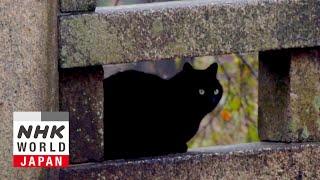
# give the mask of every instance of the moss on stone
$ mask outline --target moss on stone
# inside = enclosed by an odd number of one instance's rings
[[[302,128],[302,132],[300,136],[302,139],[303,140],[308,139],[310,134],[309,133],[307,126],[305,126]]]
[[[156,36],[160,35],[163,31],[164,29],[162,22],[162,20],[160,19],[156,19],[152,24],[152,30],[151,28],[152,34],[154,34]]]

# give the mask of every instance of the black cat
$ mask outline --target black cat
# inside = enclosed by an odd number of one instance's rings
[[[186,63],[180,73],[168,80],[161,79],[160,77],[153,75],[131,70],[118,73],[104,80],[104,113],[105,129],[104,133],[105,145],[105,159],[122,159],[169,154],[170,153],[186,152],[187,148],[186,142],[194,136],[198,129],[201,120],[204,116],[215,108],[222,96],[223,90],[221,85],[216,78],[218,65],[215,63],[205,70],[194,70],[190,64]]]

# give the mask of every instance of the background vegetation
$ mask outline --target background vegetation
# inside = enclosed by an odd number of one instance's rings
[[[166,60],[151,62],[147,62],[105,66],[105,78],[116,72],[131,69],[142,71],[159,75],[163,78],[170,78],[180,71],[184,63],[185,62],[189,62],[197,69],[204,69],[214,62],[219,63],[218,78],[224,87],[224,94],[218,107],[217,107],[203,119],[198,132],[189,142],[188,144],[190,148],[204,146],[230,144],[259,141],[257,130],[257,73],[258,66],[257,54],[234,54],[222,56],[212,56],[189,58],[177,58],[173,60]],[[108,6],[154,2],[149,0],[100,0],[98,4],[100,6]]]
[[[259,141],[257,131],[257,81],[258,73],[257,75],[258,64],[257,55],[253,54],[241,55],[232,54],[234,55],[230,55],[215,57],[207,57],[195,58],[194,66],[208,66],[202,64],[213,62],[211,61],[218,62],[220,66],[218,73],[218,78],[222,84],[224,89],[224,95],[218,107],[204,118],[196,135],[189,143],[189,147],[193,147],[228,144],[232,144],[248,142]]]

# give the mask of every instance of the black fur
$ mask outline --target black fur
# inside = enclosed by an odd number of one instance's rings
[[[104,88],[105,102],[104,106],[105,128],[104,135],[105,159],[133,158],[159,155],[163,155],[171,153],[186,152],[187,148],[186,143],[194,136],[198,129],[202,118],[216,107],[223,94],[222,87],[216,77],[218,65],[215,63],[205,70],[195,70],[187,62],[181,72],[168,80],[164,80],[157,76],[132,70],[118,73],[104,80]]]

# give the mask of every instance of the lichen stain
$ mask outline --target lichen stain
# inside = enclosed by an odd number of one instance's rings
[[[154,35],[155,34],[157,36],[161,34],[162,33],[164,29],[163,24],[161,19],[156,19],[152,24],[152,29],[151,29]]]
[[[293,120],[288,124],[289,132],[292,132],[293,133],[297,131],[298,126],[297,122],[298,122],[294,117]]]
[[[320,96],[315,96],[314,101],[314,105],[316,112],[320,113]]]
[[[320,96],[315,96],[313,104],[316,112],[317,114],[316,124],[317,126],[317,130],[320,131]]]
[[[309,135],[310,135],[307,127],[305,126],[304,126],[301,134],[301,138],[304,140],[308,139]]]

